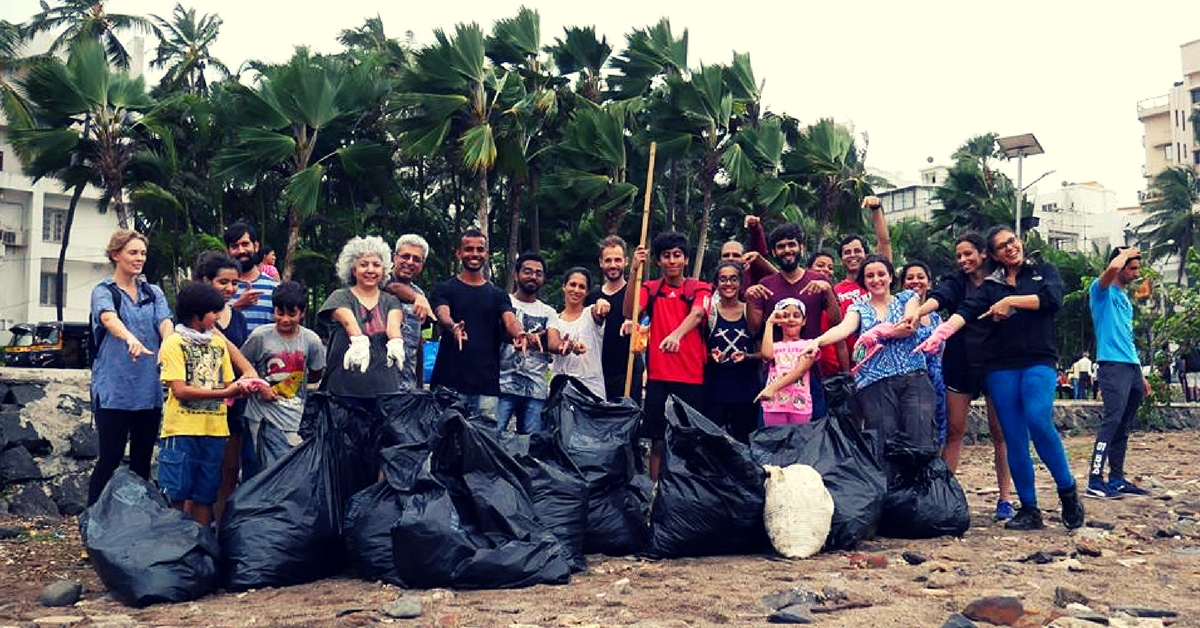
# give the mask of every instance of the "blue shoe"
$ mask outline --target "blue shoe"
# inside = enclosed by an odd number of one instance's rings
[[[996,505],[995,518],[996,521],[1007,521],[1013,519],[1016,513],[1013,505],[1010,501],[1004,500],[999,500]]]
[[[1100,479],[1091,479],[1084,495],[1091,498],[1111,500],[1115,500],[1123,498],[1123,494]]]
[[[1108,481],[1107,487],[1111,490],[1123,495],[1128,495],[1145,497],[1151,495],[1148,491],[1134,484],[1123,478],[1119,478]]]

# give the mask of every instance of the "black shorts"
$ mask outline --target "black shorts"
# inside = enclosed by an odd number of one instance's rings
[[[974,367],[950,368],[943,364],[943,379],[947,391],[967,395],[973,400],[986,393],[986,372],[984,368],[979,366]]]
[[[666,423],[665,416],[665,405],[669,396],[673,394],[694,409],[701,411],[704,407],[704,388],[702,384],[692,384],[652,380],[648,380],[645,389],[645,402],[643,408],[643,418],[639,428],[639,437],[660,441],[664,440]]]

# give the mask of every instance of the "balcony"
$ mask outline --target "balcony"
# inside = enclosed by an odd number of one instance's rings
[[[1138,120],[1144,120],[1147,118],[1168,113],[1169,109],[1169,94],[1142,100],[1137,103]]]

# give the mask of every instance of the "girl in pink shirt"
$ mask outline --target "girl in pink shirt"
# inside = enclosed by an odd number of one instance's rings
[[[794,298],[787,298],[778,302],[766,322],[761,351],[762,356],[769,364],[768,383],[757,398],[762,404],[764,425],[802,424],[810,422],[812,415],[812,397],[808,377],[804,376],[813,365],[814,359],[807,353],[813,341],[800,339],[806,316],[804,303]],[[781,327],[782,341],[774,342],[774,329],[777,324]]]

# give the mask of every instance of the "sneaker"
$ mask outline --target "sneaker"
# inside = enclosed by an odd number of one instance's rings
[[[1064,490],[1060,489],[1058,493],[1062,506],[1062,520],[1065,527],[1072,530],[1082,527],[1085,523],[1085,512],[1077,490],[1077,486],[1073,486],[1069,489]]]
[[[1110,490],[1114,491],[1119,495],[1146,496],[1151,495],[1148,491],[1134,484],[1123,478],[1118,478],[1109,481],[1106,486]]]
[[[1098,499],[1115,500],[1123,498],[1123,494],[1112,486],[1099,479],[1091,479],[1085,492],[1085,496]]]
[[[1004,500],[999,500],[996,505],[995,516],[995,521],[1007,521],[1013,519],[1015,515],[1015,510],[1013,505],[1010,501]]]
[[[1041,512],[1037,507],[1028,507],[1023,504],[1016,512],[1014,517],[1005,523],[1005,528],[1012,530],[1035,530],[1044,528]]]

